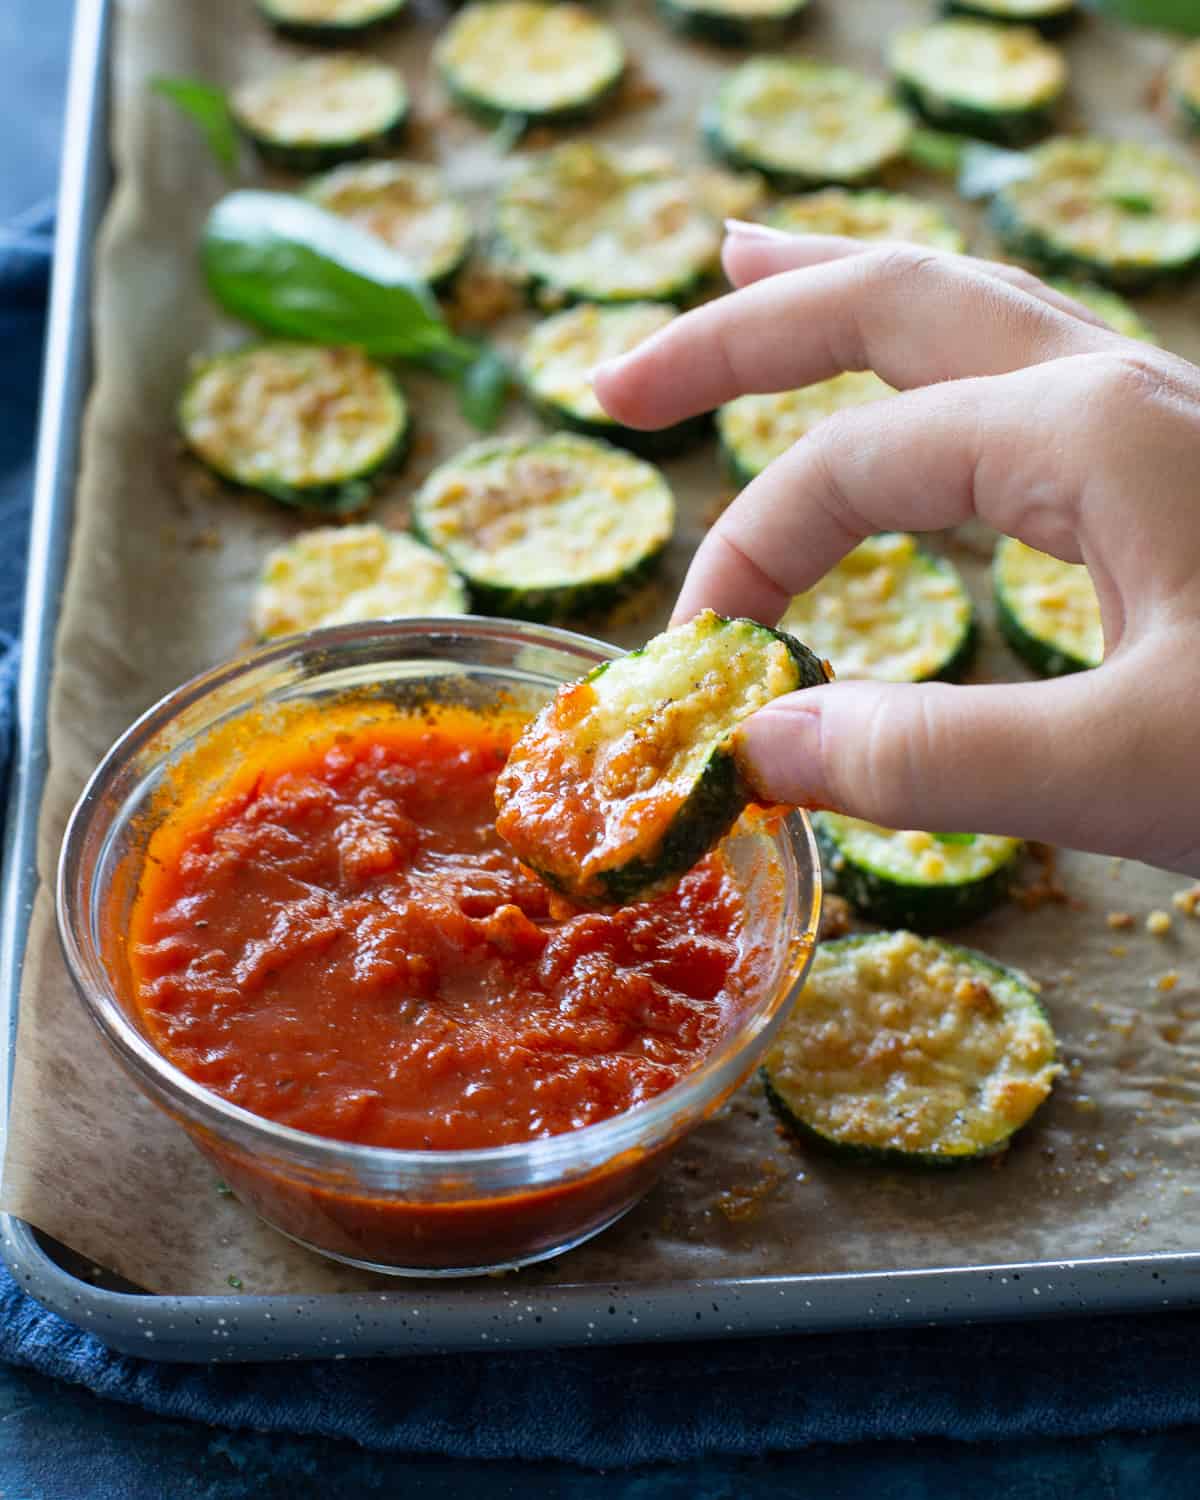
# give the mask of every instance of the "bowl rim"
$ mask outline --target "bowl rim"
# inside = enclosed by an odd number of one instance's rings
[[[765,1030],[776,1030],[807,977],[814,956],[822,899],[822,877],[818,848],[807,814],[795,809],[779,822],[773,836],[783,856],[793,928],[780,982],[701,1063],[660,1094],[605,1120],[549,1136],[485,1147],[413,1149],[350,1142],[286,1126],[231,1102],[189,1076],[154,1047],[127,1015],[94,937],[99,908],[95,883],[84,881],[82,853],[97,824],[107,836],[122,820],[106,816],[105,792],[180,714],[264,668],[370,644],[402,644],[413,639],[506,640],[564,651],[590,666],[626,654],[621,647],[559,627],[487,616],[400,617],[330,626],[280,638],[190,678],[155,701],[113,743],[90,776],[67,820],[54,881],[59,942],[75,989],[85,1009],[119,1059],[174,1117],[207,1131],[216,1141],[312,1171],[331,1168],[359,1173],[356,1185],[395,1186],[392,1177],[435,1180],[473,1173],[503,1176],[498,1195],[591,1173],[627,1153],[659,1145],[704,1115],[743,1081],[763,1047],[753,1048]],[[804,911],[804,874],[808,873],[808,911]]]

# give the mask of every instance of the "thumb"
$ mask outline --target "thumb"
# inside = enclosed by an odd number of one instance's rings
[[[1134,702],[1138,680],[1110,665],[1056,681],[1007,685],[888,684],[848,680],[775,699],[743,723],[737,754],[744,771],[763,800],[843,812],[889,827],[1007,834],[1111,853],[1146,857],[1147,846],[1158,841],[1141,787],[1151,790],[1160,809],[1166,783],[1179,778],[1169,761],[1155,774],[1168,736],[1154,733],[1155,705]]]

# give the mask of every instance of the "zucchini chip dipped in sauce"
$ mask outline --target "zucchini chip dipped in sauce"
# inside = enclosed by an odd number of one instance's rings
[[[408,91],[400,74],[390,66],[366,56],[345,53],[308,59],[238,87],[230,98],[234,121],[268,165],[291,171],[311,172],[376,153],[401,139],[407,120],[409,105]]]
[[[252,619],[257,638],[264,640],[321,626],[392,617],[460,615],[467,612],[466,588],[441,556],[409,535],[366,524],[315,528],[272,550],[265,561],[255,593]]]
[[[189,379],[179,404],[179,424],[187,447],[220,477],[237,486],[256,489],[288,505],[339,515],[363,508],[383,470],[402,462],[408,443],[408,404],[390,373],[355,349],[279,341],[257,344],[202,362]]]
[[[882,1163],[943,1167],[987,1157],[1002,1151],[1046,1099],[1059,1072],[1054,1035],[1032,980],[971,950],[899,931],[856,936],[820,945],[801,996],[765,1060],[762,1071],[768,1099],[787,1127],[844,1155]]]
[[[734,738],[741,721],[775,697],[831,680],[825,666],[809,649],[785,634],[747,619],[727,619],[709,610],[654,638],[640,649],[598,667],[580,681],[563,687],[520,737],[497,784],[497,830],[527,866],[578,905],[603,907],[638,900],[671,886],[720,841],[755,795],[738,763]]]

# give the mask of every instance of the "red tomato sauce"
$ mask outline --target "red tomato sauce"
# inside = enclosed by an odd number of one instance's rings
[[[755,955],[744,952],[745,906],[718,852],[699,864],[669,895],[606,913],[581,913],[556,900],[518,861],[495,832],[494,784],[521,726],[516,719],[452,710],[425,717],[394,714],[322,739],[283,735],[238,787],[169,821],[152,840],[131,918],[129,953],[135,1003],[149,1036],[166,1058],[210,1090],[258,1115],[311,1133],[357,1143],[426,1150],[483,1147],[556,1135],[612,1117],[664,1091],[697,1066],[737,1025],[754,984]]]

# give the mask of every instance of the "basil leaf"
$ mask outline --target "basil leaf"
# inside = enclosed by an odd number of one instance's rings
[[[151,80],[151,88],[169,101],[198,126],[213,157],[229,176],[235,174],[239,153],[239,139],[226,94],[223,90],[199,80],[182,77],[157,76]]]
[[[973,844],[977,836],[971,833],[936,833],[932,836],[940,843],[944,845],[963,846]]]
[[[473,356],[473,346],[454,335],[443,321],[432,293],[401,255],[356,226],[295,195],[247,190],[226,195],[212,210],[203,233],[201,251],[203,268],[211,293],[230,314],[269,333],[320,343],[352,345],[378,357],[421,357],[438,350],[465,362]]]
[[[481,346],[479,353],[463,371],[458,381],[458,401],[463,416],[481,431],[490,432],[495,428],[504,409],[511,381],[511,374],[508,363],[498,351],[488,346]]]

